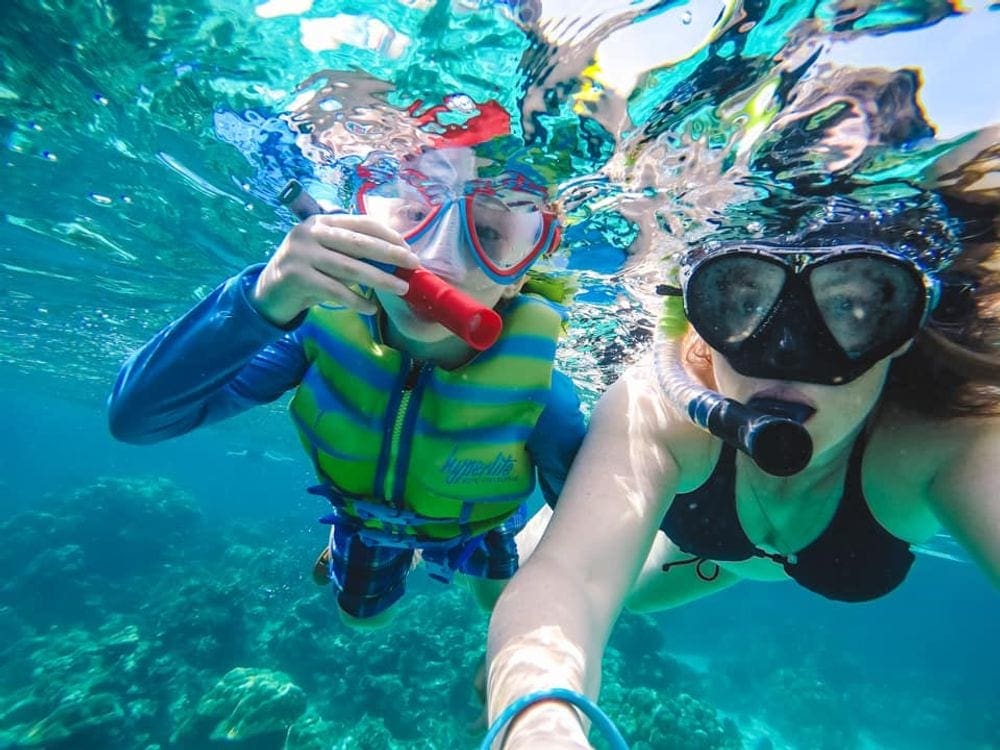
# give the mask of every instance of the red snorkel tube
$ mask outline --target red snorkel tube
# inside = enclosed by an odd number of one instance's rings
[[[410,288],[401,298],[420,316],[443,325],[473,348],[480,351],[487,349],[496,341],[502,329],[502,320],[498,313],[453,287],[436,275],[424,268],[406,269],[375,264],[407,282]],[[279,201],[302,220],[314,215],[325,213],[319,203],[294,179],[289,181],[279,194]]]

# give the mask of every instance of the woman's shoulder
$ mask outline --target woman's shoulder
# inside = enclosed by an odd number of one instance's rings
[[[643,359],[629,367],[598,401],[590,427],[604,430],[619,448],[659,455],[650,455],[653,460],[662,460],[668,453],[677,467],[679,490],[686,491],[700,485],[710,472],[718,456],[719,441],[697,426],[677,407],[670,403],[659,384],[652,362]]]
[[[936,479],[945,473],[985,436],[999,434],[1000,420],[993,418],[933,418],[897,407],[885,407],[874,421],[865,452],[863,467],[863,489],[873,514],[893,535],[915,542],[922,541],[937,531],[938,523],[931,506],[932,489]]]
[[[872,448],[880,451],[880,457],[884,459],[894,456],[903,461],[920,461],[920,473],[932,472],[983,438],[1000,433],[1000,418],[988,416],[981,417],[969,416],[945,418],[927,416],[896,406],[887,406],[881,410],[874,421],[869,442]]]

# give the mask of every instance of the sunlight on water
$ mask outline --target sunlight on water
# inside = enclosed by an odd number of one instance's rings
[[[274,208],[276,192],[289,176],[312,181],[333,200],[348,201],[357,158],[373,148],[405,150],[427,141],[428,127],[414,128],[412,117],[445,103],[455,118],[434,127],[465,127],[484,105],[508,112],[521,157],[560,189],[570,226],[559,266],[583,272],[578,321],[592,321],[573,332],[589,355],[567,354],[567,367],[585,382],[606,382],[648,337],[652,286],[669,273],[669,256],[737,206],[789,194],[820,207],[828,185],[872,199],[934,186],[937,162],[1000,118],[988,109],[988,41],[998,28],[997,13],[934,2],[842,6],[835,2],[766,4],[639,2],[622,9],[617,3],[419,2],[263,2],[247,15],[242,3],[215,1],[189,5],[98,4],[71,8],[16,5],[4,36],[3,118],[6,170],[3,276],[7,291],[0,359],[22,370],[46,366],[42,348],[55,337],[81,356],[55,374],[101,387],[115,361],[222,276],[267,256],[289,219]],[[948,68],[925,50],[960,37],[964,58],[960,69]],[[942,112],[927,112],[923,92],[956,85],[963,99],[934,97]],[[934,137],[937,121],[947,122],[948,141]],[[597,324],[614,309],[615,326]],[[92,315],[98,293],[105,317]],[[880,58],[893,68],[871,67]]]

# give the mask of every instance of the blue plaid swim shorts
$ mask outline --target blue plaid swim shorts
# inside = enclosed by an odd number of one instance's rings
[[[329,577],[337,590],[338,605],[348,615],[360,619],[376,616],[395,604],[404,595],[406,578],[413,565],[415,549],[374,542],[357,526],[349,523],[338,523],[333,526],[330,537]],[[457,540],[455,544],[421,549],[421,556],[434,578],[448,583],[455,572],[481,578],[501,580],[512,578],[518,567],[518,553],[514,537],[524,527],[528,515],[523,507],[501,525],[477,537]]]

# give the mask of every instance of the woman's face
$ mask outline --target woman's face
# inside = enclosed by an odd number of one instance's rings
[[[724,395],[743,403],[755,397],[768,397],[805,404],[815,409],[815,413],[804,422],[813,442],[814,456],[820,456],[827,451],[839,447],[846,440],[852,438],[877,403],[885,383],[892,357],[882,359],[856,379],[842,385],[822,385],[791,381],[753,378],[737,373],[721,354],[712,350],[712,367],[718,390]]]

